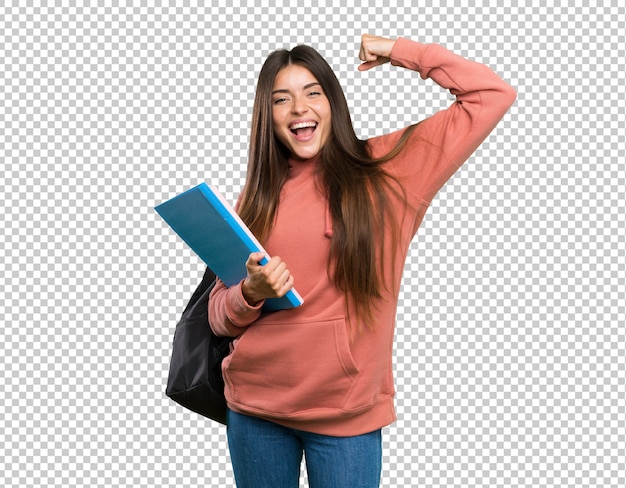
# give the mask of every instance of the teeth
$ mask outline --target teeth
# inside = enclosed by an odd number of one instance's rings
[[[318,125],[314,122],[304,122],[300,123],[294,124],[290,126],[290,130],[295,130],[310,127],[315,127]]]

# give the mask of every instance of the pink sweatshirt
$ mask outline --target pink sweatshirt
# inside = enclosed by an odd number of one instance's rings
[[[261,304],[252,308],[242,296],[241,285],[228,288],[219,281],[212,293],[208,310],[211,327],[217,335],[236,336],[232,352],[222,363],[228,407],[237,412],[267,419],[289,427],[327,435],[350,436],[371,432],[395,421],[392,351],[398,293],[408,248],[434,195],[487,136],[515,100],[516,91],[485,66],[462,58],[435,44],[428,45],[398,38],[391,54],[391,64],[418,71],[423,79],[430,78],[456,96],[456,103],[421,122],[402,152],[386,164],[386,169],[400,180],[408,198],[408,214],[402,202],[392,199],[401,223],[401,237],[395,260],[386,251],[384,266],[387,277],[394,276],[394,284],[375,305],[375,328],[359,332],[347,323],[344,296],[329,279],[326,269],[332,234],[332,226],[324,197],[315,187],[315,161],[291,161],[289,178],[282,190],[276,223],[265,245],[268,254],[282,257],[295,279],[295,287],[305,300],[300,308],[261,314]],[[403,131],[368,140],[373,157],[379,157],[391,150]]]

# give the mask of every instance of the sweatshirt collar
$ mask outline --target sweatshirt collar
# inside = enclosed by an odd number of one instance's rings
[[[288,159],[288,163],[290,170],[290,175],[293,176],[298,175],[304,172],[312,172],[314,171],[319,160],[319,156],[315,156],[314,158],[304,160],[291,157]]]

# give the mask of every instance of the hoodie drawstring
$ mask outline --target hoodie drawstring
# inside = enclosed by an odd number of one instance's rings
[[[325,236],[332,239],[333,235],[332,218],[330,212],[330,208],[328,203],[328,201],[326,205],[325,226]]]

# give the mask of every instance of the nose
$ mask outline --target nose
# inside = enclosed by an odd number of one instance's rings
[[[293,113],[298,114],[305,113],[308,109],[305,98],[300,96],[295,96],[297,97],[294,97],[291,109]]]

